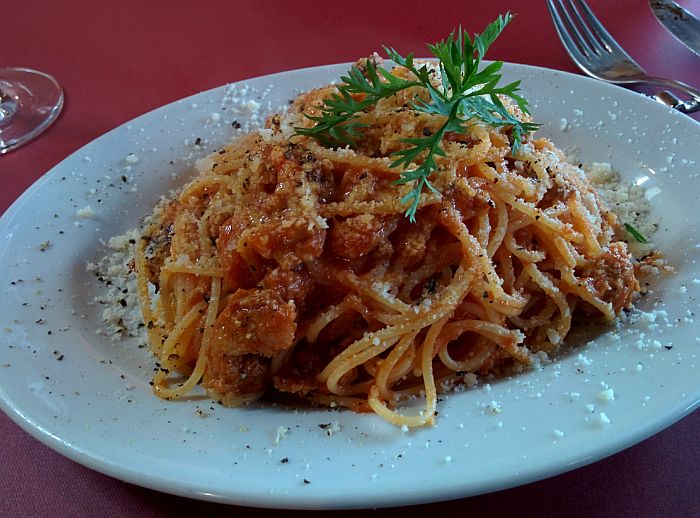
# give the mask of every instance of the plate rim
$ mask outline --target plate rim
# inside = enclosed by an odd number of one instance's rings
[[[33,437],[60,454],[101,473],[158,491],[222,503],[278,508],[328,508],[328,497],[315,495],[262,496],[247,499],[245,495],[229,495],[208,493],[204,491],[193,491],[183,487],[172,487],[170,479],[128,468],[105,457],[87,451],[44,428],[31,416],[12,404],[12,398],[0,382],[0,408],[10,419]],[[469,496],[510,488],[557,475],[600,460],[636,444],[668,427],[700,407],[700,392],[693,402],[679,401],[669,407],[664,417],[637,429],[631,433],[620,434],[615,440],[609,442],[607,449],[597,451],[575,465],[545,466],[528,474],[499,483],[492,483],[474,492],[469,492]],[[43,186],[54,172],[60,170],[68,161],[76,158],[86,147],[99,144],[111,134],[143,118],[151,116],[163,108],[190,101],[194,98],[203,95],[210,95],[230,85],[241,85],[253,80],[274,81],[291,73],[304,75],[322,70],[332,70],[350,65],[350,63],[337,63],[278,72],[271,74],[243,79],[187,96],[144,113],[106,132],[72,153],[50,169],[19,196],[0,217],[0,231],[6,228],[15,218],[20,216],[23,208]],[[340,499],[332,504],[330,508],[350,508],[417,504],[462,497],[459,485],[421,497],[399,493],[396,498],[377,499],[360,502]],[[614,89],[623,96],[642,98],[640,94],[569,72],[518,63],[505,63],[509,67],[523,68],[527,71],[533,71],[586,81],[590,84],[602,85]],[[700,128],[700,123],[684,115],[667,108],[650,98],[645,98],[650,106],[654,105],[667,116],[684,121],[690,120]]]

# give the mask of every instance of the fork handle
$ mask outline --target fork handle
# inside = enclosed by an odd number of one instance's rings
[[[653,98],[658,102],[666,106],[687,114],[696,111],[700,108],[700,104],[692,100],[688,101],[684,101],[668,90],[663,90],[651,96]]]
[[[691,99],[682,101],[672,107],[684,113],[690,113],[700,110],[700,91],[684,83],[679,81],[661,78],[645,76],[645,77],[639,79],[640,82],[652,85],[658,85],[668,87],[685,93],[691,96]]]

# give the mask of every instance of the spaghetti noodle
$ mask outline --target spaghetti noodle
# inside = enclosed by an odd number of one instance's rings
[[[427,94],[418,87],[403,91],[362,112],[359,121],[365,124],[356,149],[328,149],[305,137],[292,136],[294,126],[308,125],[333,86],[300,95],[285,114],[270,116],[264,130],[243,136],[198,164],[200,174],[174,198],[158,206],[142,235],[136,255],[139,297],[151,347],[159,359],[153,382],[156,395],[168,399],[185,396],[200,382],[213,399],[227,405],[238,405],[267,395],[373,412],[398,425],[419,426],[434,422],[438,392],[464,382],[465,376],[494,372],[513,364],[530,364],[535,353],[559,348],[577,317],[596,315],[611,321],[639,292],[634,261],[616,234],[617,222],[585,178],[549,140],[526,136],[522,146],[513,153],[508,127],[495,128],[474,120],[466,134],[446,134],[442,144],[447,156],[436,158],[440,171],[431,181],[436,190],[422,193],[414,224],[405,219],[402,199],[412,186],[395,184],[399,174],[387,156],[407,145],[402,139],[433,133],[441,125],[440,117],[411,109],[413,101]],[[405,408],[402,402],[421,398],[425,405],[418,413]],[[509,104],[505,106],[518,117],[528,117]],[[174,372],[184,375],[184,381],[172,379]]]

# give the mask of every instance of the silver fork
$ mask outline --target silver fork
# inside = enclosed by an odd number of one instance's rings
[[[654,94],[655,99],[684,113],[688,113],[700,110],[700,91],[682,82],[673,80],[650,76],[623,50],[603,26],[583,0],[547,0],[547,5],[551,14],[558,34],[571,58],[585,73],[594,78],[615,84],[632,85],[639,84],[658,85],[684,92],[693,98],[686,100],[681,100],[670,92],[664,91]]]

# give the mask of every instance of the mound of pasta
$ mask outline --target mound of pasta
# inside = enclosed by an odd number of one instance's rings
[[[439,116],[411,108],[427,92],[414,87],[382,100],[360,114],[361,130],[355,148],[328,148],[307,137],[294,135],[294,127],[310,126],[333,85],[299,95],[284,114],[269,116],[264,129],[239,137],[198,164],[199,174],[175,196],[157,207],[141,236],[136,261],[141,308],[158,366],[153,382],[156,395],[168,399],[184,396],[200,383],[215,401],[234,406],[264,397],[371,412],[399,425],[418,426],[434,422],[438,394],[475,377],[531,363],[535,354],[556,351],[577,319],[611,320],[631,303],[640,288],[635,276],[635,261],[617,235],[618,223],[584,176],[549,140],[528,135],[514,152],[509,126],[493,127],[478,120],[470,121],[467,132],[446,132],[441,144],[446,156],[437,156],[438,172],[431,180],[434,189],[422,192],[413,223],[405,217],[408,184],[396,185],[400,172],[391,167],[391,154],[406,147],[405,139],[433,133],[442,124]],[[504,99],[506,109],[521,120],[530,117]],[[406,401],[422,401],[420,410],[404,405]],[[407,75],[399,66],[393,73]]]

